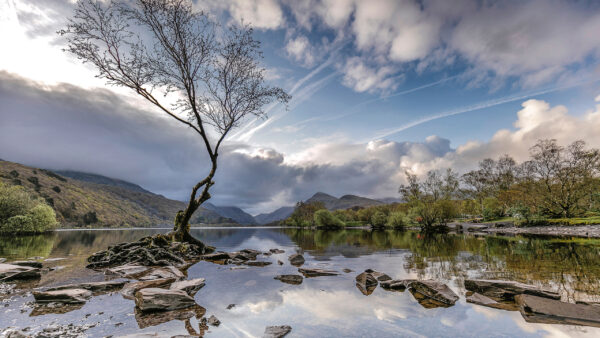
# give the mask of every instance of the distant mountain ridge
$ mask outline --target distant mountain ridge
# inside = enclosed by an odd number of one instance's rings
[[[201,205],[206,209],[215,212],[224,217],[232,219],[238,223],[245,225],[253,225],[258,223],[253,216],[247,213],[238,207],[232,206],[216,206],[210,202],[206,202]]]
[[[291,215],[295,208],[296,207],[290,206],[284,206],[286,207],[281,207],[277,209],[270,213],[262,213],[254,216],[254,218],[258,224],[267,224],[285,219]]]
[[[328,210],[348,209],[354,207],[367,207],[380,205],[384,205],[386,203],[376,200],[367,198],[354,195],[345,195],[339,198],[333,196],[322,192],[318,192],[306,201],[307,203],[316,202],[322,202]]]

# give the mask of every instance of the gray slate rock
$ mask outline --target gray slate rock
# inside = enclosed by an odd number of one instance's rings
[[[517,310],[516,306],[513,304],[502,303],[485,296],[478,293],[474,293],[466,297],[466,302],[484,306],[499,309],[507,310],[511,311],[513,310]]]
[[[47,288],[45,291],[53,291],[69,289],[84,289],[89,290],[95,292],[109,291],[121,289],[128,281],[105,281],[103,282],[94,282],[75,284],[71,284]]]
[[[188,295],[185,291],[179,290],[169,290],[157,288],[146,288],[139,291],[135,294],[135,303],[139,310],[143,312],[156,311],[167,311],[188,308],[196,305],[194,298]]]
[[[214,326],[219,326],[221,322],[220,321],[216,316],[212,315],[208,318],[207,322],[209,325]]]
[[[303,274],[306,278],[322,276],[333,276],[338,275],[338,271],[327,270],[316,268],[299,268],[298,271]]]
[[[516,301],[519,305],[521,314],[527,322],[538,323],[562,324],[573,325],[580,325],[600,327],[600,307],[589,305],[567,303],[552,299],[534,296],[525,294],[515,296]]]
[[[14,261],[9,263],[9,264],[21,266],[26,266],[34,268],[39,268],[40,270],[43,266],[41,262],[39,262],[31,260],[27,260],[25,261]]]
[[[465,280],[464,284],[466,289],[495,299],[507,300],[512,301],[517,294],[526,294],[558,300],[560,299],[560,295],[556,292],[513,281],[493,280]]]
[[[378,282],[376,278],[371,274],[367,272],[364,272],[358,275],[357,275],[355,279],[357,288],[365,295],[369,295],[374,291],[378,284]]]
[[[141,281],[153,280],[158,279],[173,278],[178,281],[184,280],[186,277],[180,270],[173,266],[166,266],[164,267],[158,268],[154,270],[144,277],[140,278]]]
[[[387,290],[402,291],[406,290],[415,280],[413,279],[407,279],[403,280],[392,280],[382,281],[380,284],[381,287]]]
[[[384,273],[376,271],[371,269],[366,269],[365,272],[370,274],[374,277],[379,281],[385,281],[392,280],[392,278],[388,275]]]
[[[281,338],[285,336],[289,333],[290,333],[292,329],[290,326],[284,325],[282,326],[270,326],[266,327],[263,337],[264,338]]]
[[[249,266],[262,267],[267,266],[272,264],[272,262],[262,261],[249,261],[245,263],[245,264]]]
[[[303,281],[303,277],[299,275],[279,275],[273,278],[281,281],[288,284],[297,285],[301,284]]]
[[[110,275],[115,275],[123,277],[131,277],[142,274],[148,271],[150,269],[144,266],[133,264],[127,264],[116,267],[105,270],[105,274]]]
[[[193,279],[189,280],[179,281],[171,284],[170,289],[173,290],[180,290],[184,291],[191,296],[194,296],[201,288],[205,286],[205,279],[203,278],[196,278],[198,279]]]
[[[176,281],[174,278],[167,278],[165,279],[159,279],[147,281],[142,281],[131,283],[126,284],[122,290],[121,289],[121,294],[124,298],[129,299],[134,299],[134,295],[140,290],[147,288],[156,288],[167,287]]]
[[[410,288],[422,295],[426,297],[447,305],[454,305],[459,298],[459,296],[446,285],[442,283],[432,280],[425,280],[421,281],[417,280],[410,283]]]
[[[37,278],[41,277],[40,269],[27,266],[23,266],[8,264],[4,264],[0,263],[0,282],[15,280],[19,280]]]
[[[85,303],[92,295],[91,291],[83,289],[63,289],[65,290],[47,291],[36,291],[32,292],[32,293],[37,303],[47,303],[58,302],[68,304],[78,304]]]

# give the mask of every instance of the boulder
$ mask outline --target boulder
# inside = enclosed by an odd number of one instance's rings
[[[127,264],[105,270],[105,274],[110,275],[115,275],[123,277],[132,277],[143,274],[149,270],[149,267],[133,264]]]
[[[85,303],[92,295],[91,291],[83,289],[63,289],[65,290],[47,291],[36,291],[32,292],[32,293],[37,303],[47,303],[56,302],[68,304],[74,304]]]
[[[521,314],[527,322],[540,323],[578,325],[600,327],[600,307],[591,305],[566,303],[557,300],[525,294],[515,296],[515,299],[520,309]]]
[[[100,292],[116,290],[123,288],[127,281],[105,281],[103,282],[94,282],[75,284],[71,284],[47,288],[45,291],[53,291],[69,289],[84,289],[89,290],[93,292]]]
[[[31,260],[26,260],[28,261],[14,261],[9,263],[9,264],[21,266],[27,266],[29,267],[41,269],[43,266],[41,262],[39,262]]]
[[[160,311],[167,311],[188,308],[196,305],[194,298],[188,295],[185,291],[179,290],[171,290],[156,288],[145,288],[135,293],[135,303],[138,309],[143,312]]]
[[[367,269],[366,271],[365,269],[365,273],[369,273],[370,274],[378,280],[376,281],[385,281],[392,280],[392,278],[388,275],[384,273],[376,271],[371,269]]]
[[[493,280],[465,280],[464,284],[466,289],[498,300],[504,300],[513,301],[515,296],[519,294],[526,294],[558,300],[560,299],[560,295],[556,292],[513,281]]]
[[[41,277],[40,269],[27,266],[21,266],[9,264],[4,264],[0,263],[0,282],[15,280],[29,279]]]
[[[305,261],[304,257],[300,254],[292,254],[288,259],[292,265],[297,266],[301,266]]]
[[[194,306],[184,309],[170,311],[150,312],[143,312],[137,309],[135,311],[135,318],[140,329],[143,329],[147,327],[154,326],[176,320],[184,321],[194,317],[198,319],[202,318],[206,312],[206,309],[198,305],[194,305]],[[174,337],[176,336],[168,335],[165,337]]]
[[[7,261],[7,259],[5,258],[0,258],[0,263],[3,263]]]
[[[204,285],[205,287],[205,279],[203,278],[196,278],[198,279],[193,279],[189,280],[179,281],[171,284],[170,289],[173,290],[180,290],[184,291],[191,296],[194,296]]]
[[[333,276],[338,275],[338,272],[330,270],[326,270],[317,268],[299,268],[298,271],[303,274],[306,278],[322,276]]]
[[[173,266],[166,266],[164,267],[158,268],[154,270],[144,277],[140,278],[140,280],[144,281],[158,279],[173,278],[178,281],[184,280],[186,277],[180,270]]]
[[[273,278],[281,281],[288,284],[297,285],[301,284],[303,281],[303,277],[299,275],[279,275]]]
[[[285,325],[281,326],[267,326],[263,335],[263,338],[281,338],[285,336],[289,333],[290,333],[292,329],[290,326]]]
[[[514,311],[518,310],[518,307],[513,303],[502,303],[485,296],[478,293],[473,293],[465,298],[467,302],[488,307],[505,310]]]
[[[410,283],[410,288],[416,292],[426,297],[447,305],[454,305],[459,298],[459,296],[446,285],[442,283],[432,280],[417,280]]]
[[[212,315],[208,318],[207,322],[209,325],[214,326],[219,326],[221,322],[220,321],[216,316]]]
[[[273,248],[275,249],[270,249],[269,251],[274,254],[280,254],[285,253],[285,251],[277,248]]]
[[[134,295],[140,290],[147,288],[155,288],[166,287],[172,284],[176,280],[173,278],[167,278],[165,279],[160,279],[130,283],[124,286],[124,287],[121,291],[122,296],[127,299],[134,299]]]
[[[370,295],[375,289],[378,284],[378,282],[376,278],[371,274],[367,272],[364,272],[356,276],[356,285],[359,290],[365,295]]]
[[[245,263],[245,264],[249,266],[255,266],[262,267],[267,266],[272,264],[272,262],[262,261],[249,261]]]
[[[415,280],[413,279],[408,279],[404,280],[392,280],[382,281],[380,284],[381,287],[387,290],[402,291],[406,290]]]

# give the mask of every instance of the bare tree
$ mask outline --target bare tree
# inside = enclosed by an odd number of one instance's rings
[[[79,0],[67,27],[58,33],[67,38],[68,46],[66,50],[97,69],[99,78],[106,79],[108,84],[132,89],[167,115],[196,132],[202,139],[211,165],[209,173],[192,188],[187,208],[176,213],[172,240],[182,241],[204,245],[189,234],[191,215],[211,196],[209,191],[216,173],[220,146],[230,131],[241,124],[247,116],[265,116],[263,106],[274,101],[287,103],[291,97],[281,88],[266,86],[264,76],[264,71],[259,62],[262,57],[259,41],[253,39],[251,27],[246,26],[223,29],[205,14],[194,10],[191,0],[116,0],[109,3],[93,0]],[[171,104],[164,104],[162,95],[173,98]]]

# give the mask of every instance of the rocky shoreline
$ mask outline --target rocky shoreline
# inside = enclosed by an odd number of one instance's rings
[[[493,227],[480,229],[478,230],[484,233],[520,235],[536,235],[545,236],[568,237],[595,238],[600,238],[600,225],[587,225],[585,226],[548,226],[526,227]]]

